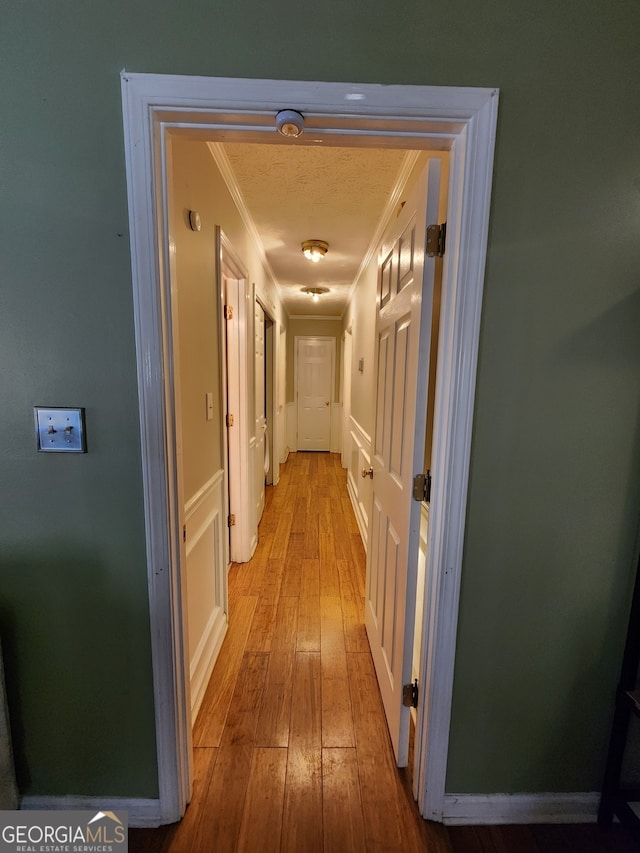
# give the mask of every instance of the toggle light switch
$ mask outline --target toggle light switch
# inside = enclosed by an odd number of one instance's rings
[[[86,452],[84,408],[34,407],[37,444],[37,450],[43,452]]]
[[[214,396],[213,392],[206,392],[206,420],[212,420],[214,415]]]

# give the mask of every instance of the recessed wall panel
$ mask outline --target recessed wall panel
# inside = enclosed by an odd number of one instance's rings
[[[399,292],[413,280],[414,264],[415,238],[415,222],[412,222],[403,233],[399,240],[398,247],[398,283],[397,290]]]
[[[396,344],[393,383],[394,393],[393,410],[394,414],[391,426],[389,471],[399,483],[402,474],[404,441],[403,440],[405,425],[407,359],[410,341],[409,339],[411,326],[409,315],[397,323]]]

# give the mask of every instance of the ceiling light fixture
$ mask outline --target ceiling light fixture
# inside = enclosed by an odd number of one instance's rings
[[[306,240],[301,244],[303,253],[307,259],[315,263],[319,262],[324,257],[328,250],[329,244],[325,241],[313,239],[314,240]]]
[[[276,115],[276,129],[282,135],[289,138],[296,138],[302,134],[304,129],[304,117],[298,111],[287,109],[279,111]]]
[[[325,287],[304,287],[301,291],[311,296],[313,301],[316,303],[319,301],[320,296],[324,294],[329,292],[329,288]]]

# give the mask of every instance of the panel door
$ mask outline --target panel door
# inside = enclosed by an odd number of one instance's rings
[[[297,342],[297,385],[298,437],[297,446],[298,450],[330,451],[331,403],[333,396],[333,359],[335,347],[335,341],[318,338],[299,338]]]
[[[425,256],[426,224],[437,221],[440,173],[440,162],[434,159],[429,163],[380,248],[376,321],[376,402],[372,460],[372,509],[367,564],[365,622],[397,763],[405,767],[408,761],[409,709],[402,704],[402,686],[411,680],[411,669],[421,504],[412,497],[413,475],[422,471],[429,369],[429,353],[434,275],[434,260]]]

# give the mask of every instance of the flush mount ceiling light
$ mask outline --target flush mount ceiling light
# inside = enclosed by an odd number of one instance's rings
[[[319,262],[324,257],[328,250],[329,244],[325,241],[313,239],[314,240],[306,240],[301,244],[303,253],[307,259],[315,263]]]
[[[321,295],[329,292],[329,288],[325,287],[303,287],[301,291],[311,296],[313,301],[317,303]]]
[[[279,111],[276,115],[276,128],[280,134],[286,137],[295,138],[301,135],[304,129],[304,118],[299,112],[292,110],[286,109]]]

